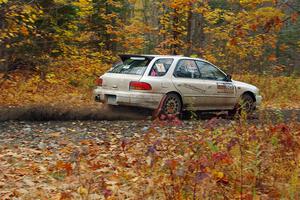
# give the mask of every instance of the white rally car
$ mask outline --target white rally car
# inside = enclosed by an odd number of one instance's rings
[[[252,85],[238,81],[232,80],[230,75],[226,75],[223,71],[209,62],[202,59],[179,56],[145,55],[120,55],[122,62],[118,63],[107,72],[96,80],[97,87],[94,90],[95,100],[101,102],[111,105],[122,105],[140,107],[155,109],[160,108],[161,113],[168,114],[175,114],[179,113],[183,110],[202,111],[228,111],[233,114],[242,108],[247,112],[253,111],[256,107],[260,105],[262,98],[259,93],[259,89]]]

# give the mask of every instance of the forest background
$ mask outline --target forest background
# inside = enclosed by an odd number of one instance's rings
[[[80,103],[91,101],[91,89],[94,85],[94,80],[118,60],[118,54],[124,53],[141,54],[173,54],[204,58],[215,64],[230,74],[234,74],[234,79],[246,81],[257,85],[262,90],[265,106],[294,107],[299,107],[300,97],[299,91],[300,57],[300,0],[175,0],[171,1],[147,0],[0,0],[0,87],[2,91],[0,101],[1,105],[15,105],[45,102],[72,101]]]

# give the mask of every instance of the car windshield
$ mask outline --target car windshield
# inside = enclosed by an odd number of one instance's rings
[[[148,59],[141,57],[136,57],[138,58],[131,57],[115,65],[109,72],[110,73],[130,74],[139,75],[143,75],[150,61]]]

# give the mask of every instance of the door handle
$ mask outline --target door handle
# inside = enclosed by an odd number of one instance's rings
[[[117,89],[119,87],[117,85],[113,85],[112,88]]]

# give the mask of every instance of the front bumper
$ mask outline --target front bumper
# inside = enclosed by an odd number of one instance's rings
[[[122,105],[140,107],[146,108],[155,109],[157,108],[163,96],[163,94],[151,93],[147,93],[135,91],[121,91],[105,89],[99,87],[95,89],[94,89],[93,93],[94,95],[95,101],[105,103],[112,105]]]
[[[255,95],[256,101],[256,107],[260,107],[262,102],[262,96],[260,95]]]

